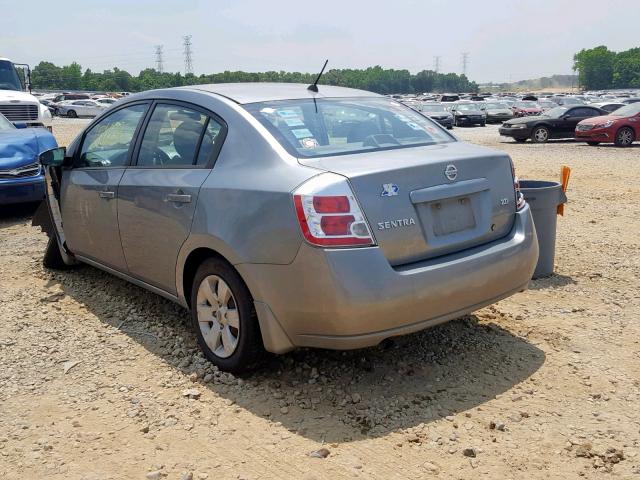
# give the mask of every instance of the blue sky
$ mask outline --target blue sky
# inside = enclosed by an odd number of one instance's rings
[[[262,71],[267,70],[316,71],[328,57],[330,68],[358,68],[379,64],[385,67],[406,68],[413,72],[434,67],[434,56],[441,56],[441,71],[461,72],[461,52],[469,52],[468,76],[477,81],[505,81],[571,73],[572,55],[582,48],[605,44],[616,51],[640,45],[639,26],[640,2],[636,0],[509,0],[396,0],[392,1],[362,0],[218,0],[214,1],[112,0],[28,1],[0,0],[3,24],[0,34],[0,55],[33,65],[45,58],[61,65],[76,60],[84,67],[99,71],[117,66],[136,74],[141,69],[154,66],[154,45],[163,44],[165,71],[183,71],[182,35],[192,34],[194,68],[196,73],[209,73],[227,70]]]

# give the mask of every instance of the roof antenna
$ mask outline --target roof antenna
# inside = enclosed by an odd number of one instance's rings
[[[321,77],[328,63],[328,59],[327,59],[324,64],[320,72],[315,80],[313,84],[309,85],[307,88],[307,90],[318,93],[318,89],[317,84]]]

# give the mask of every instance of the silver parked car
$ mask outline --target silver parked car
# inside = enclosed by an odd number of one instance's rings
[[[94,117],[102,113],[112,105],[109,103],[99,102],[95,100],[75,100],[58,104],[57,109],[57,114],[61,116],[65,116],[73,118],[82,117]]]
[[[505,121],[513,118],[513,112],[509,106],[503,103],[497,102],[487,102],[483,104],[481,103],[478,104],[486,116],[486,123],[501,123]]]
[[[150,91],[130,96],[93,121],[68,148],[48,151],[40,157],[46,167],[48,215],[37,214],[34,221],[51,235],[43,263],[50,268],[64,268],[80,261],[106,270],[189,308],[200,345],[207,357],[223,370],[238,371],[256,365],[265,349],[280,354],[299,346],[350,349],[375,345],[387,338],[414,332],[458,317],[525,289],[537,262],[538,247],[530,210],[519,193],[509,157],[501,152],[460,142],[438,124],[392,99],[364,91],[321,85],[317,93],[300,84],[214,84]]]

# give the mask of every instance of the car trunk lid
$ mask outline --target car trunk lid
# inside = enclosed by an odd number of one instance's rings
[[[300,163],[347,177],[372,228],[377,242],[391,265],[396,266],[436,257],[495,240],[507,234],[511,230],[515,209],[515,195],[510,160],[506,154],[459,142],[445,144],[309,159],[300,159]]]

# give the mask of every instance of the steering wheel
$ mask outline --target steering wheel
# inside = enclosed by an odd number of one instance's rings
[[[145,164],[149,164],[156,166],[160,166],[171,162],[171,158],[164,151],[157,147],[152,148],[146,148],[143,150],[141,150],[141,154],[145,156]]]

